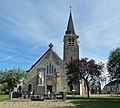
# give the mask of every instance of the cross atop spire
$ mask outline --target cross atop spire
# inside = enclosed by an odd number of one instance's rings
[[[53,47],[53,44],[51,43],[48,45],[50,49]]]
[[[67,31],[66,30],[65,34],[75,34],[73,22],[72,17],[71,9],[72,7],[70,5],[70,13],[68,22]]]

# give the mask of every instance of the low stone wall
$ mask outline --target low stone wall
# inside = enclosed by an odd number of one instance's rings
[[[31,98],[32,101],[37,101],[50,100],[59,100],[66,101],[66,94],[64,93],[62,94],[57,94],[43,95],[32,95]]]

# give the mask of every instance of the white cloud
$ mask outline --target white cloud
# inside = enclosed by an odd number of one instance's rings
[[[13,55],[7,56],[3,58],[0,59],[0,61],[4,61],[12,59],[16,57],[23,56],[21,55],[26,55],[26,53],[29,52],[33,51],[39,47],[41,46],[37,45],[29,49],[27,49],[24,53],[20,52],[22,53],[18,53]],[[30,55],[27,55],[28,56]],[[29,58],[30,58],[31,57],[29,57]]]
[[[109,9],[108,8],[105,3],[106,2],[100,1],[100,4],[97,4],[95,9],[94,10],[92,14],[93,18],[91,21],[87,20],[88,24],[87,26],[82,28],[79,30],[80,38],[81,38],[80,42],[82,46],[81,48],[81,52],[82,56],[86,56],[85,55],[91,58],[91,57],[97,60],[99,59],[103,61],[107,61],[107,58],[109,53],[112,49],[120,46],[120,30],[119,32],[120,24],[120,13],[118,13],[118,10],[119,7],[117,7],[118,5],[117,6],[113,4],[114,6],[111,6],[111,3]],[[113,7],[116,9],[117,9],[117,12],[115,12],[118,14],[114,14]],[[107,4],[108,6],[110,5],[108,4]],[[108,13],[112,12],[111,13],[111,14]],[[106,9],[105,11],[103,10]]]
[[[9,5],[7,3],[6,6],[7,6],[8,10],[4,10],[5,11],[0,14],[5,20],[7,20],[9,24],[5,25],[7,24],[1,26],[2,30],[6,31],[11,34],[15,35],[15,36],[27,41],[34,42],[40,42],[44,44],[48,43],[50,39],[50,36],[52,41],[55,37],[56,36],[51,36],[50,32],[55,32],[57,31],[52,29],[55,29],[57,25],[57,29],[61,29],[61,25],[64,26],[60,23],[62,22],[63,24],[63,19],[64,19],[62,15],[62,10],[61,12],[57,10],[54,9],[56,6],[53,7],[53,5],[45,4],[47,5],[47,9],[43,8],[46,10],[40,10],[42,9],[37,7],[29,1],[23,1],[21,2],[15,2],[16,5],[15,5],[10,2]],[[8,11],[9,10],[11,14],[8,13]],[[62,6],[65,7],[65,6],[66,5]],[[22,6],[22,8],[19,7]]]
[[[105,61],[107,61],[107,59],[109,51],[116,47],[120,46],[119,44],[120,42],[120,34],[119,30],[120,26],[120,15],[119,11],[120,9],[119,5],[120,1],[118,0],[102,0],[98,1],[94,0],[82,0],[68,1],[62,0],[58,1],[54,0],[50,1],[40,0],[33,1],[35,0],[17,0],[9,1],[1,0],[0,3],[0,31],[11,35],[4,35],[7,39],[8,37],[13,39],[14,41],[14,38],[20,40],[19,43],[15,43],[16,46],[20,44],[21,46],[20,50],[15,49],[14,44],[9,45],[7,42],[3,45],[2,41],[1,44],[5,47],[1,48],[0,49],[6,51],[7,51],[11,54],[7,54],[6,56],[2,56],[2,58],[10,59],[20,53],[24,53],[25,49],[24,50],[21,51],[22,47],[24,47],[24,43],[30,44],[30,47],[26,49],[32,49],[30,48],[36,49],[40,47],[41,50],[43,46],[44,47],[47,47],[48,44],[52,42],[54,46],[54,50],[62,57],[63,47],[63,36],[66,29],[69,12],[69,5],[73,5],[72,12],[75,18],[74,22],[76,30],[76,31],[80,37],[80,53],[81,53],[80,57],[87,57],[92,58],[98,61],[100,60]],[[32,47],[35,46],[34,48]],[[44,50],[43,53],[45,52]],[[8,56],[11,55],[13,56]]]
[[[9,56],[0,60],[1,61],[3,61],[14,58],[14,57],[22,55],[22,53],[18,53],[20,54],[14,54],[16,55]]]

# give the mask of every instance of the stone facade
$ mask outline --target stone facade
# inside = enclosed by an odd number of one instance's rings
[[[65,77],[63,77],[65,73],[64,72],[63,63],[60,57],[53,51],[52,47],[50,47],[46,53],[30,68],[31,69],[27,71],[27,77],[28,77],[23,86],[23,90],[25,91],[29,91],[34,90],[32,91],[36,94],[45,94],[49,91],[48,90],[51,92],[56,92],[54,93],[58,92],[59,94],[59,92],[64,90],[64,87]],[[52,45],[51,43],[50,45]],[[31,88],[30,86],[31,84]]]
[[[79,58],[79,49],[78,40],[78,36],[76,35],[70,35],[66,34],[64,37],[64,59],[66,63],[67,63],[71,61],[71,59],[75,59]]]
[[[81,87],[79,82],[75,85],[71,85],[72,89],[67,85],[66,77],[66,63],[70,62],[71,59],[75,59],[79,58],[79,49],[78,40],[79,36],[76,35],[74,29],[72,17],[71,11],[70,14],[68,22],[67,31],[65,32],[64,39],[63,59],[63,60],[53,51],[53,47],[52,43],[50,43],[49,48],[37,62],[27,71],[26,71],[28,79],[27,77],[27,79],[24,83],[23,87],[23,91],[31,92],[31,91],[35,94],[46,94],[49,92],[53,93],[58,93],[62,91],[62,92],[69,91],[73,89],[77,91],[78,92],[80,92],[80,87]]]
[[[72,60],[70,59],[75,59],[79,58],[79,48],[78,41],[79,35],[78,37],[75,33],[73,22],[72,17],[71,11],[70,14],[68,22],[67,31],[65,33],[64,38],[64,42],[63,40],[64,44],[64,52],[63,50],[64,54],[63,57],[65,58],[63,58],[65,63],[68,63]]]

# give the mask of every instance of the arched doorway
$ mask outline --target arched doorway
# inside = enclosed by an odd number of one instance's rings
[[[47,79],[46,82],[47,88],[47,92],[48,90],[51,94],[53,91],[53,84],[54,86],[53,81],[52,79]]]
[[[32,89],[32,84],[29,84],[28,87],[28,88],[29,93]]]
[[[22,91],[22,87],[20,85],[18,88],[19,93],[20,92]]]
[[[32,84],[29,84],[28,87],[28,98],[30,98],[30,96],[32,93]]]

